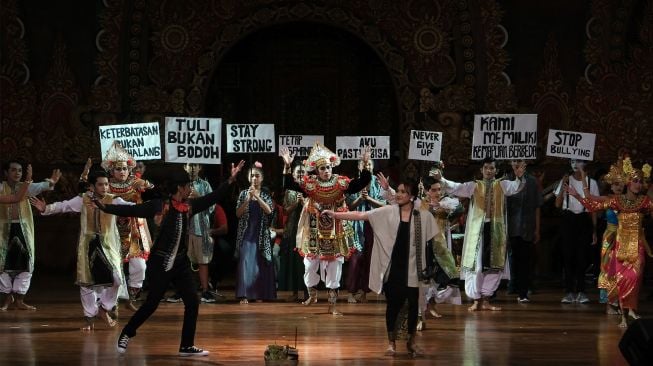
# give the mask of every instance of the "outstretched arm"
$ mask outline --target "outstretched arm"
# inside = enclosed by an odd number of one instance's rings
[[[221,199],[228,195],[230,189],[230,185],[234,183],[238,174],[243,168],[245,161],[241,160],[237,165],[231,164],[231,174],[228,180],[222,183],[215,191],[203,196],[188,200],[192,208],[191,215],[201,212],[216,204]]]
[[[356,193],[367,187],[371,180],[371,173],[367,170],[363,170],[361,173],[359,178],[354,179],[350,181],[348,186],[344,193],[351,194]]]
[[[613,197],[607,200],[598,199],[591,197],[581,197],[579,193],[575,190],[573,186],[563,183],[563,190],[575,198],[590,212],[594,212],[607,209],[613,207],[615,202],[615,198]]]
[[[51,203],[46,205],[45,201],[41,199],[34,197],[30,199],[31,204],[44,216],[63,213],[70,213],[72,212],[77,213],[81,212],[81,210],[83,203],[83,196],[77,196],[69,200]]]
[[[155,216],[158,213],[162,211],[163,205],[163,200],[157,199],[134,205],[112,204],[104,204],[99,201],[94,201],[96,206],[107,213],[123,217],[135,217],[146,218]]]
[[[368,221],[368,211],[355,211],[339,212],[335,212],[331,210],[324,210],[320,214],[330,216],[336,219],[343,220],[366,221]]]

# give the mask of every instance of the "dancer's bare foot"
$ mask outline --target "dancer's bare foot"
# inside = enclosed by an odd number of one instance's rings
[[[347,300],[348,303],[358,303],[358,302],[353,293],[349,293]]]
[[[246,304],[248,304],[249,303],[247,299],[242,299],[240,302],[241,305]]]
[[[13,298],[12,294],[5,294],[5,298],[3,303],[1,307],[0,306],[0,311],[4,311],[8,310],[10,305],[14,302],[14,298]]]
[[[619,311],[620,310],[613,307],[613,306],[608,304],[606,307],[606,314],[609,315],[619,315],[622,313]]]
[[[82,331],[93,331],[94,329],[94,318],[92,317],[86,317],[85,320],[85,324],[79,329]]]
[[[490,305],[489,300],[483,300],[481,307],[482,310],[499,311],[503,310],[500,307]]]
[[[116,326],[117,322],[110,317],[108,313],[104,308],[100,306],[98,310],[98,314],[97,315],[108,327],[112,327]]]
[[[396,354],[396,346],[394,342],[390,342],[388,345],[386,350],[385,353],[386,356],[395,356]]]
[[[125,309],[130,310],[135,312],[139,309],[137,308],[132,300],[128,300],[125,304]]]
[[[435,304],[429,304],[429,313],[430,313],[432,317],[437,318],[441,318],[442,316],[439,312],[438,314]]]
[[[15,307],[20,310],[27,310],[32,311],[36,310],[36,307],[27,304],[20,298],[15,301]]]
[[[626,328],[628,327],[627,320],[626,316],[622,316],[622,320],[619,324],[619,327],[622,328]]]
[[[633,309],[629,309],[628,316],[633,319],[635,320],[640,319],[640,317]]]
[[[472,312],[474,311],[478,311],[479,309],[479,302],[478,300],[474,300],[473,304],[468,308],[468,311]]]
[[[429,310],[429,314],[430,313],[432,317],[436,318],[440,318],[443,316],[434,309],[430,309],[432,310]]]
[[[422,316],[419,316],[418,321],[416,327],[416,331],[421,331],[426,329],[426,324],[423,319]]]

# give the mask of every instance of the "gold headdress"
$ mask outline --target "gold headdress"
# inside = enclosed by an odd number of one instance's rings
[[[610,166],[609,172],[602,177],[604,181],[609,184],[626,183],[626,178],[625,174],[623,170],[623,165],[624,161],[622,157],[619,157],[618,161]]]
[[[114,168],[116,162],[126,162],[129,169],[133,169],[136,165],[136,161],[134,159],[128,151],[124,149],[118,141],[114,141],[110,148],[108,150],[101,165],[104,169],[108,171]]]
[[[308,157],[305,161],[304,164],[308,172],[309,171],[313,171],[320,166],[325,164],[330,163],[332,167],[338,166],[342,160],[330,150],[318,142],[315,143],[310,152]]]
[[[634,179],[638,179],[642,181],[642,183],[650,177],[652,167],[648,164],[645,164],[639,169],[634,168],[631,161],[629,157],[626,157],[623,162],[623,166],[622,169],[626,179],[624,181],[629,182]]]

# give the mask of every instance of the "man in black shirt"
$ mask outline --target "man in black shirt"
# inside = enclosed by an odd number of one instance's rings
[[[244,161],[240,161],[236,167],[232,162],[231,175],[227,182],[223,182],[217,190],[207,195],[192,199],[188,198],[191,192],[190,178],[184,170],[172,171],[168,184],[172,194],[169,199],[157,199],[133,206],[105,205],[98,201],[94,203],[104,211],[118,216],[133,217],[151,217],[157,215],[162,216],[158,237],[152,247],[146,274],[150,284],[148,296],[144,303],[132,317],[122,331],[118,340],[117,349],[120,354],[125,353],[130,339],[136,335],[136,331],[155,311],[171,280],[182,297],[185,307],[179,356],[206,356],[209,352],[194,346],[194,340],[199,303],[187,253],[188,226],[190,217],[213,205],[226,194],[230,184],[234,182],[237,175],[244,165]]]

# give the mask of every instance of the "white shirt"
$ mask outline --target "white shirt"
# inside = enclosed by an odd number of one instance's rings
[[[583,205],[575,198],[565,192],[562,192],[562,179],[554,191],[556,197],[560,195],[561,193],[564,194],[562,208],[564,210],[568,210],[576,214],[582,213],[587,211]],[[569,185],[573,187],[579,194],[581,197],[585,198],[585,193],[583,189],[583,182],[574,178],[573,176],[569,176]],[[595,180],[590,178],[590,185],[589,185],[591,196],[598,196],[600,195],[597,183]]]

